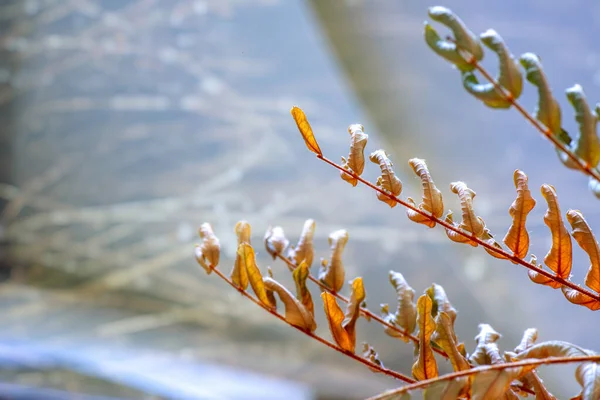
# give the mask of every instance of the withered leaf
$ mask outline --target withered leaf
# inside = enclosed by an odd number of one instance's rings
[[[329,292],[323,292],[321,296],[324,302],[324,309],[328,320],[331,333],[334,340],[342,349],[354,353],[355,349],[356,339],[355,325],[360,313],[360,305],[364,300],[366,296],[364,289],[362,278],[358,277],[353,280],[351,284],[352,290],[350,300],[347,306],[345,314],[343,313],[337,302],[335,297]]]
[[[298,243],[295,248],[290,248],[288,256],[297,266],[304,260],[309,268],[310,268],[312,264],[314,256],[313,240],[316,223],[312,218],[305,221]]]
[[[433,302],[432,315],[435,318],[439,312],[445,312],[450,318],[453,325],[456,318],[457,312],[456,310],[449,301],[445,291],[442,286],[437,284],[433,283],[431,287],[426,290],[426,294],[431,298]]]
[[[234,231],[236,234],[238,241],[238,249],[232,270],[230,276],[234,284],[238,287],[245,290],[248,284],[248,269],[244,266],[243,253],[240,253],[240,244],[245,243],[250,244],[251,232],[251,226],[247,221],[241,220],[235,226]]]
[[[545,264],[559,277],[565,279],[569,279],[572,265],[572,245],[570,236],[563,221],[557,197],[556,191],[552,185],[543,184],[540,190],[548,205],[548,208],[544,216],[544,222],[551,231],[552,239],[552,244],[551,248],[544,258]],[[528,272],[530,279],[536,283],[542,284],[556,288],[560,288],[561,284],[542,275],[530,270]]]
[[[600,363],[583,363],[577,367],[575,375],[578,382],[582,387],[582,391],[579,396],[584,400],[600,399]]]
[[[392,321],[394,325],[400,327],[409,334],[415,330],[417,321],[417,310],[414,301],[415,292],[414,289],[410,287],[401,273],[393,271],[389,271],[389,280],[396,292],[397,296],[398,305]],[[386,333],[391,336],[398,337],[398,332],[387,328]],[[406,341],[409,341],[404,335],[400,336]]]
[[[423,392],[423,400],[455,400],[459,398],[459,395],[468,384],[470,378],[465,376],[449,380],[444,380],[436,382],[426,387]]]
[[[384,366],[382,362],[381,362],[375,349],[366,342],[363,342],[363,344],[362,357],[366,359],[372,363],[378,366],[383,368]],[[379,370],[372,368],[370,369],[375,372],[379,372]]]
[[[486,227],[484,227],[484,231],[479,238],[489,245],[494,247],[500,250],[503,250],[502,246],[496,241],[490,230]],[[508,259],[503,254],[496,252],[484,247],[485,251],[492,256],[499,259]]]
[[[501,399],[519,399],[511,390],[510,385],[512,381],[521,377],[534,370],[535,366],[524,366],[522,367],[512,367],[500,370],[495,370],[483,371],[473,375],[473,379],[471,387],[471,399],[476,400]]]
[[[287,322],[302,329],[312,332],[316,329],[317,325],[311,313],[304,307],[302,303],[298,300],[282,285],[271,277],[264,277],[263,279],[264,285],[266,289],[276,293],[284,304],[285,308],[285,318]]]
[[[199,235],[202,240],[202,244],[195,247],[195,258],[199,265],[203,267],[208,274],[210,274],[214,268],[218,265],[220,256],[220,243],[218,238],[214,234],[211,225],[208,223],[203,223],[199,229]]]
[[[450,188],[453,193],[457,194],[460,200],[463,220],[456,228],[469,232],[475,237],[479,237],[484,233],[485,227],[485,223],[481,217],[476,216],[473,206],[473,200],[476,195],[476,193],[472,190],[463,182],[458,181],[451,183]],[[479,244],[446,228],[446,232],[449,238],[456,242],[470,244],[475,247]],[[446,218],[446,222],[454,224],[451,211],[450,210]]]
[[[278,226],[272,227],[270,225],[265,234],[264,241],[265,247],[268,253],[275,259],[279,255],[283,254],[283,253],[288,246],[289,242],[286,238],[282,227]]]
[[[275,308],[277,307],[277,303],[273,290],[270,289],[265,286],[266,294],[269,299],[269,301],[273,306]],[[267,266],[267,276],[273,279],[273,274],[272,270],[270,266]],[[263,281],[264,283],[264,278]]]
[[[517,169],[514,173],[514,183],[517,190],[517,197],[510,207],[509,212],[512,219],[512,223],[503,241],[515,256],[522,259],[526,256],[529,248],[529,235],[526,229],[526,219],[528,214],[532,211],[535,206],[536,202],[531,195],[528,185],[528,179],[524,172]]]
[[[460,371],[470,369],[470,365],[466,358],[462,355],[458,349],[458,345],[454,328],[454,322],[449,314],[443,311],[440,311],[435,319],[436,327],[435,331],[432,336],[433,341],[446,352],[452,364],[454,371]]]
[[[241,243],[238,247],[237,253],[240,258],[240,271],[246,271],[246,286],[248,281],[257,297],[265,306],[272,308],[276,305],[272,304],[267,294],[261,273],[256,263],[254,250],[250,244],[246,243]],[[242,273],[238,276],[241,277]]]
[[[311,294],[306,285],[306,281],[310,273],[307,265],[305,261],[302,261],[299,266],[294,269],[293,273],[293,277],[296,287],[296,294],[297,298],[314,317],[314,306]]]
[[[393,170],[393,164],[384,150],[380,149],[370,153],[369,159],[374,163],[379,165],[381,173],[376,183],[377,187],[387,193],[397,197],[399,196],[402,190],[402,183]],[[377,198],[391,207],[395,207],[397,203],[396,201],[381,193],[382,192],[377,192]]]
[[[590,227],[580,211],[576,210],[569,210],[567,213],[567,219],[573,230],[571,234],[575,239],[581,248],[588,254],[591,264],[585,278],[585,284],[595,292],[600,293],[600,247]]]
[[[535,345],[517,354],[511,354],[507,352],[513,360],[523,360],[529,358],[541,359],[551,357],[574,357],[590,355],[594,355],[593,351],[585,349],[570,343],[562,341],[547,341]]]
[[[488,345],[496,342],[501,336],[501,335],[497,332],[488,324],[479,324],[479,333],[475,336],[476,345],[475,349],[469,358],[470,362],[475,364],[484,365],[492,364],[492,360],[490,358],[490,349]]]
[[[442,195],[440,190],[435,186],[424,159],[413,158],[408,161],[408,163],[415,173],[421,179],[423,190],[422,202],[418,205],[418,209],[433,215],[434,217],[438,218],[442,217],[444,210]],[[435,222],[412,210],[407,208],[406,212],[409,219],[415,222],[423,224],[431,228],[433,228],[436,224]],[[414,200],[408,196],[407,202],[416,207]]]
[[[593,311],[600,310],[600,301],[597,300],[585,294],[566,286],[562,286],[561,289],[565,297],[569,301],[574,304],[581,305],[586,307]]]
[[[514,350],[517,354],[526,350],[534,345],[537,340],[538,334],[537,329],[533,328],[527,328],[524,333],[521,341],[519,345]]]
[[[418,380],[423,380],[436,377],[438,376],[438,370],[437,365],[430,342],[432,335],[436,328],[435,323],[431,314],[433,302],[429,296],[422,294],[417,301],[417,322],[419,329],[419,351],[417,361],[413,364],[412,371],[413,376]]]
[[[323,154],[317,142],[311,127],[309,123],[303,110],[296,106],[291,108],[291,115],[292,115],[303,138],[308,149],[319,156]]]
[[[344,229],[335,231],[330,234],[328,239],[331,252],[330,262],[323,262],[319,272],[319,280],[333,291],[338,292],[340,291],[344,283],[345,275],[345,271],[342,260],[342,254],[348,239],[348,232]]]
[[[364,152],[368,139],[368,135],[364,133],[364,127],[360,124],[353,124],[348,127],[348,131],[351,136],[350,152],[348,158],[348,159],[342,157],[342,167],[347,170],[349,170],[359,176],[363,173],[365,163]],[[340,171],[340,175],[342,179],[348,182],[353,186],[356,186],[358,182],[356,178],[344,172]]]

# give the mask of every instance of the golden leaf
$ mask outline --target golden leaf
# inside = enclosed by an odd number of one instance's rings
[[[299,266],[294,269],[293,273],[293,277],[296,287],[296,296],[299,301],[303,304],[310,313],[314,316],[314,306],[311,294],[306,285],[306,281],[310,273],[307,265],[304,260]]]
[[[552,185],[543,184],[540,191],[548,204],[548,208],[544,216],[544,222],[551,231],[552,239],[552,244],[551,248],[544,258],[544,263],[559,277],[565,279],[569,279],[572,265],[572,245],[570,236],[563,221],[557,197],[556,191]],[[528,274],[531,280],[536,283],[546,285],[555,288],[561,288],[561,284],[538,273],[530,270]]]
[[[345,271],[342,260],[342,254],[348,239],[348,232],[344,229],[335,231],[330,234],[328,239],[331,251],[330,263],[323,260],[319,273],[319,280],[333,291],[338,292],[340,291],[344,283],[345,275]]]
[[[266,289],[276,293],[284,304],[285,308],[285,318],[287,322],[302,329],[312,332],[316,329],[317,325],[313,317],[307,309],[303,306],[301,302],[294,297],[285,287],[271,277],[264,277],[263,279],[264,285]]]
[[[256,263],[254,250],[250,244],[246,243],[241,243],[238,247],[237,253],[240,259],[240,266],[239,271],[245,271],[245,278],[241,273],[237,276],[242,279],[247,279],[245,284],[247,287],[248,280],[257,297],[262,303],[268,307],[272,308],[276,305],[271,303],[266,291],[261,273]]]
[[[352,343],[347,331],[342,326],[342,322],[344,321],[345,317],[334,296],[328,292],[322,292],[321,294],[324,304],[324,310],[329,323],[330,331],[335,342],[339,346],[343,349],[350,352],[354,352],[355,343]]]
[[[443,217],[444,209],[442,195],[440,190],[435,186],[424,159],[413,158],[408,161],[408,163],[415,173],[421,179],[423,190],[422,202],[418,205],[418,209],[432,215],[437,218]],[[415,222],[423,224],[431,228],[433,228],[436,224],[435,222],[412,210],[407,208],[406,212],[409,219]],[[416,207],[414,200],[408,196],[407,202]]]
[[[202,240],[202,244],[195,247],[195,260],[206,270],[207,274],[210,274],[214,268],[218,265],[220,256],[220,243],[218,238],[214,234],[211,225],[208,223],[203,223],[199,229],[199,235]]]
[[[295,248],[290,248],[288,256],[297,266],[304,260],[310,269],[314,257],[313,240],[315,229],[315,222],[312,218],[305,221],[298,243]]]
[[[481,237],[485,230],[485,223],[481,217],[476,216],[473,206],[473,200],[476,195],[476,193],[472,190],[463,182],[458,181],[451,183],[450,188],[453,193],[457,194],[460,200],[463,220],[458,226],[453,222],[451,210],[446,217],[446,222],[450,223],[462,230],[471,233],[474,237]],[[460,243],[468,243],[475,247],[479,244],[446,228],[446,233],[451,240]]]
[[[470,369],[469,361],[462,355],[458,349],[458,345],[454,328],[454,322],[451,316],[447,312],[440,310],[435,320],[436,326],[435,331],[432,336],[432,340],[446,352],[453,366],[454,371],[460,371]]]
[[[595,238],[591,229],[579,210],[569,210],[567,213],[567,219],[573,230],[571,234],[575,239],[581,248],[588,254],[591,264],[585,278],[585,284],[595,292],[600,293],[600,246]]]
[[[378,188],[389,194],[398,197],[402,190],[402,184],[393,171],[393,165],[385,151],[381,149],[379,149],[370,154],[369,158],[374,164],[379,164],[381,172],[376,184]],[[391,199],[380,192],[377,192],[377,198],[391,207],[395,207],[397,203],[395,200]]]
[[[286,238],[282,227],[278,226],[272,227],[269,226],[265,234],[264,241],[265,247],[268,253],[275,259],[277,256],[282,254],[288,246],[289,242]]]
[[[243,263],[242,257],[244,256],[239,252],[241,243],[250,244],[251,230],[250,224],[246,221],[242,220],[235,225],[234,231],[238,239],[238,249],[232,270],[230,276],[234,284],[238,287],[245,290],[248,284],[248,273]]]
[[[292,115],[303,138],[308,149],[318,155],[322,155],[322,152],[317,142],[310,125],[303,110],[296,106],[291,108],[291,115]]]
[[[527,216],[535,206],[536,202],[531,195],[528,185],[528,179],[525,173],[519,170],[515,170],[514,175],[514,183],[517,190],[517,197],[510,207],[509,212],[512,219],[512,223],[508,231],[503,240],[507,247],[511,250],[515,256],[522,259],[526,256],[529,248],[529,236],[526,227],[526,220]]]
[[[524,366],[522,367],[512,367],[500,370],[483,371],[474,375],[471,387],[471,400],[477,400],[502,399],[519,399],[510,388],[512,381],[521,377],[534,370],[535,366]]]
[[[422,294],[417,301],[417,323],[419,327],[419,352],[417,360],[412,367],[412,373],[416,380],[423,380],[436,377],[438,376],[437,364],[430,343],[432,335],[436,328],[435,323],[431,314],[433,302],[429,296]]]
[[[351,296],[346,308],[344,320],[342,322],[342,327],[347,333],[352,344],[352,350],[354,353],[354,348],[356,340],[355,326],[360,314],[361,303],[365,300],[366,295],[363,284],[363,281],[361,277],[356,277],[351,283]]]
[[[364,154],[364,149],[368,140],[368,135],[364,133],[364,127],[360,124],[353,124],[348,127],[348,131],[351,136],[350,152],[347,160],[342,156],[342,167],[347,170],[349,170],[359,176],[363,173],[365,163]],[[341,178],[354,186],[356,186],[358,182],[356,178],[344,172],[340,171]]]
[[[410,287],[401,273],[393,271],[389,271],[389,280],[396,292],[398,304],[395,314],[392,314],[393,318],[389,321],[395,326],[399,326],[405,331],[410,334],[415,330],[417,321],[417,310],[414,301],[414,297],[415,293],[414,289]],[[398,332],[387,327],[385,331],[388,335],[395,337],[400,337],[407,342],[408,338],[404,335],[399,335]]]

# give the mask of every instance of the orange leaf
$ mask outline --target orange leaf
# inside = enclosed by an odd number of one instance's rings
[[[351,283],[351,295],[346,310],[344,319],[342,322],[342,326],[348,335],[352,344],[352,350],[354,353],[354,349],[356,340],[355,326],[357,320],[360,315],[360,307],[366,296],[363,284],[363,281],[361,277],[356,277]]]
[[[572,235],[583,250],[588,254],[591,264],[585,278],[585,284],[595,292],[600,293],[600,246],[595,238],[593,233],[587,222],[580,211],[576,210],[569,210],[567,213],[567,220],[571,225],[573,230]]]
[[[417,360],[412,367],[412,375],[418,380],[423,380],[433,378],[438,376],[437,364],[430,343],[432,335],[436,328],[434,320],[431,314],[433,306],[433,302],[428,295],[424,294],[419,297],[417,304],[417,324],[419,327],[419,352]]]
[[[238,248],[237,252],[240,257],[241,262],[240,263],[241,267],[240,270],[245,270],[250,284],[254,292],[260,301],[265,305],[272,308],[276,305],[271,303],[263,282],[263,278],[255,260],[255,254],[251,245],[247,243],[241,243]]]
[[[264,277],[263,280],[265,288],[270,291],[277,293],[285,307],[285,319],[290,324],[312,332],[316,329],[317,325],[313,317],[303,305],[282,285],[277,281],[270,277]]]
[[[510,207],[509,212],[512,219],[512,223],[508,231],[503,240],[509,249],[511,249],[516,257],[522,258],[526,256],[529,248],[529,236],[526,227],[526,220],[527,216],[535,206],[536,202],[531,195],[528,185],[528,179],[524,172],[515,169],[514,176],[514,183],[517,190],[517,197]]]
[[[291,108],[291,115],[292,115],[303,138],[308,149],[318,155],[322,155],[322,152],[315,138],[311,127],[309,123],[303,110],[296,106]]]
[[[342,323],[345,317],[334,296],[328,292],[324,292],[321,294],[324,304],[324,309],[329,325],[330,331],[335,342],[338,345],[343,349],[349,352],[354,352],[355,343],[352,343],[351,339],[346,330],[342,327]]]

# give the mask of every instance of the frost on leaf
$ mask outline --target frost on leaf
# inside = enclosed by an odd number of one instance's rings
[[[256,263],[254,250],[250,244],[244,242],[239,245],[237,251],[240,261],[240,271],[245,271],[245,277],[246,281],[245,286],[249,282],[258,299],[267,307],[274,308],[276,304],[272,304],[267,294],[261,273]],[[234,280],[234,276],[232,276],[232,280]]]
[[[453,325],[455,321],[457,314],[456,310],[449,301],[447,297],[446,293],[442,286],[437,284],[433,283],[431,287],[426,290],[426,294],[432,299],[433,303],[432,312],[432,316],[435,318],[439,312],[445,312],[450,318]]]
[[[250,224],[246,221],[242,220],[237,223],[234,230],[238,239],[238,249],[232,270],[230,276],[234,284],[241,289],[246,289],[248,284],[248,271],[244,266],[242,258],[244,256],[240,252],[240,244],[245,243],[250,244],[251,230]]]
[[[290,248],[288,254],[288,258],[290,258],[297,267],[304,260],[309,268],[310,268],[312,264],[314,256],[313,240],[315,229],[315,222],[312,218],[305,221],[299,240],[295,248]]]
[[[569,146],[570,150],[590,167],[595,168],[600,161],[600,140],[597,134],[598,106],[595,111],[591,110],[587,102],[585,95],[581,86],[577,84],[566,90],[567,98],[575,110],[575,117],[579,127],[579,135],[575,138],[573,143]],[[581,168],[573,160],[559,150],[557,150],[560,158],[564,165],[575,170]]]
[[[427,386],[423,392],[423,400],[454,400],[459,398],[459,395],[468,384],[469,381],[469,377],[459,377],[452,379],[439,381]]]
[[[526,227],[526,220],[527,216],[535,206],[536,202],[531,195],[528,185],[528,179],[524,172],[515,169],[514,176],[514,183],[517,190],[517,197],[509,209],[509,213],[512,218],[512,223],[503,241],[515,256],[522,259],[526,256],[529,248],[529,236]]]
[[[453,220],[453,215],[451,211],[448,212],[445,221],[462,230],[471,233],[474,237],[481,237],[485,230],[485,223],[481,217],[476,216],[473,206],[473,200],[476,195],[476,193],[463,182],[458,181],[451,183],[450,188],[453,193],[457,194],[461,202],[462,222],[458,225],[455,224]],[[476,247],[477,243],[453,231],[446,228],[446,232],[449,238],[453,241],[461,243],[466,243]]]
[[[305,143],[309,150],[320,156],[322,152],[315,138],[311,127],[309,123],[303,110],[296,106],[294,106],[290,111],[305,142]]]
[[[384,150],[380,149],[370,154],[369,159],[374,163],[380,165],[381,174],[378,178],[376,184],[381,190],[396,197],[399,196],[402,190],[402,184],[393,171],[393,164]],[[397,202],[380,192],[377,192],[377,198],[391,207],[396,206]]]
[[[319,280],[334,292],[339,292],[344,284],[345,275],[345,271],[342,260],[342,254],[348,239],[348,232],[342,229],[332,232],[328,238],[331,251],[330,261],[322,260],[321,267],[319,273]]]
[[[502,246],[496,241],[490,230],[486,227],[484,227],[484,231],[479,238],[489,245],[499,250],[503,250]],[[499,259],[508,259],[504,255],[498,252],[491,250],[484,246],[485,251],[492,256]]]
[[[514,393],[510,387],[513,380],[518,379],[523,376],[534,370],[535,366],[525,366],[521,367],[512,367],[500,370],[482,371],[473,376],[471,388],[471,400],[502,399],[518,399],[519,397]]]
[[[499,74],[495,81],[509,93],[509,97],[498,91],[493,83],[479,83],[475,75],[471,72],[463,72],[463,86],[468,92],[483,102],[488,106],[494,108],[509,108],[512,104],[512,100],[519,98],[521,94],[523,85],[521,73],[519,69],[519,65],[509,51],[501,37],[496,31],[491,29],[481,34],[480,38],[484,45],[496,53],[499,59]]]
[[[269,226],[265,234],[264,241],[265,247],[267,251],[274,259],[278,256],[282,254],[288,246],[289,242],[286,238],[282,227],[278,226],[272,227]]]
[[[195,246],[195,258],[199,265],[203,267],[206,271],[209,275],[218,264],[220,256],[220,243],[218,238],[214,234],[211,225],[208,223],[203,223],[199,229],[199,235],[202,240],[202,244]]]
[[[323,292],[321,296],[324,302],[324,310],[329,323],[330,331],[335,342],[343,349],[351,353],[355,352],[356,337],[355,328],[356,322],[360,314],[360,306],[366,296],[363,285],[362,278],[359,277],[354,279],[351,283],[352,290],[350,300],[347,305],[346,312],[343,313],[337,302],[335,297],[329,292]]]
[[[437,218],[442,217],[444,210],[442,195],[440,190],[435,186],[424,159],[413,158],[409,160],[409,164],[417,176],[421,179],[423,190],[422,202],[418,205],[418,209],[432,215]],[[430,219],[408,208],[406,211],[409,219],[415,222],[420,223],[432,228],[437,224]],[[417,207],[414,201],[411,197],[407,197],[407,202],[413,206]]]
[[[458,343],[454,329],[454,322],[451,316],[447,312],[440,310],[435,319],[436,328],[432,336],[433,341],[446,352],[452,364],[454,371],[460,371],[470,369],[469,361],[461,354],[458,348]]]
[[[419,329],[418,337],[419,339],[419,351],[417,359],[412,368],[412,373],[416,380],[423,380],[438,377],[438,372],[437,363],[435,359],[431,345],[431,337],[436,328],[434,320],[431,315],[433,302],[429,296],[422,294],[417,301],[417,322]]]
[[[585,284],[591,289],[600,294],[600,246],[595,238],[591,229],[586,221],[580,211],[570,209],[567,213],[567,219],[573,230],[572,235],[580,246],[588,255],[591,263],[585,278]],[[600,302],[597,301],[584,294],[567,287],[563,286],[562,290],[568,300],[576,304],[584,305],[592,310],[596,310],[600,309]]]
[[[589,190],[598,198],[600,199],[600,181],[599,181],[592,177],[590,177],[588,185]]]
[[[526,388],[532,389],[536,394],[536,400],[557,400],[548,390],[544,385],[542,379],[538,376],[537,372],[534,370],[520,378],[520,380]],[[520,344],[514,349],[514,353],[518,354],[528,349],[534,345],[537,340],[538,332],[536,328],[528,328],[524,333]],[[510,355],[507,355],[507,360],[510,360]]]
[[[302,329],[312,332],[317,328],[316,323],[310,312],[303,306],[301,302],[294,297],[285,287],[271,277],[265,277],[262,279],[267,290],[277,293],[279,297],[284,304],[285,308],[285,318],[287,322]]]
[[[351,136],[350,152],[349,153],[348,159],[342,157],[342,166],[345,170],[349,170],[359,176],[363,173],[365,163],[364,150],[368,140],[368,135],[364,133],[364,127],[360,124],[353,124],[348,127],[348,131]],[[340,175],[342,179],[348,182],[353,186],[356,186],[358,182],[356,178],[344,172],[340,171]]]
[[[534,345],[537,340],[538,334],[538,333],[537,329],[533,328],[528,328],[524,333],[521,341],[519,345],[514,350],[517,354],[526,350]]]
[[[363,344],[362,357],[366,359],[372,363],[380,367],[384,368],[383,364],[380,360],[377,353],[374,348],[364,341]],[[371,369],[375,372],[380,372],[376,369]]]
[[[389,280],[396,292],[397,296],[398,305],[395,313],[384,316],[387,322],[395,326],[399,327],[407,333],[410,334],[415,330],[417,313],[416,306],[414,302],[415,291],[408,284],[401,273],[393,271],[389,271]],[[408,338],[397,331],[386,326],[385,333],[393,337],[399,337],[408,343]]]
[[[472,363],[482,365],[493,364],[491,357],[489,345],[494,344],[502,336],[497,332],[488,324],[479,324],[479,333],[475,338],[476,344],[476,348],[470,356],[469,358]]]
[[[577,382],[582,386],[582,392],[575,398],[584,400],[591,399],[600,399],[600,363],[583,363],[577,367],[575,374]]]
[[[526,72],[526,77],[528,81],[537,87],[538,91],[538,102],[534,112],[536,119],[546,126],[553,135],[560,139],[564,132],[561,126],[561,110],[558,102],[554,97],[542,68],[541,62],[538,56],[532,53],[526,53],[520,56],[520,62]]]
[[[467,52],[478,61],[483,58],[483,50],[478,39],[465,25],[460,18],[447,8],[439,6],[429,8],[428,13],[431,19],[441,23],[450,29],[455,37],[451,40],[446,40],[441,38],[433,27],[426,22],[424,34],[426,42],[433,51],[437,54],[456,66],[461,71],[470,71],[474,69],[474,65],[461,54],[461,50]]]
[[[311,294],[306,285],[306,281],[310,273],[307,263],[303,261],[293,272],[293,277],[296,287],[296,294],[297,298],[314,317],[314,306]]]
[[[516,361],[523,360],[530,358],[539,359],[543,359],[551,357],[573,357],[594,355],[594,352],[564,341],[547,341],[535,345],[517,354],[512,354],[507,352],[512,360]]]
[[[544,216],[544,222],[551,231],[552,239],[552,244],[551,248],[544,258],[544,263],[559,277],[563,279],[569,279],[572,265],[572,245],[570,236],[563,221],[557,197],[556,191],[552,185],[543,184],[540,190],[548,205],[548,208]],[[528,274],[531,280],[536,283],[542,284],[556,288],[561,288],[561,284],[534,271],[530,270]]]

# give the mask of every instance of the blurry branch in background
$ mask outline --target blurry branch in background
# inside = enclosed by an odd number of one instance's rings
[[[542,67],[540,57],[532,53],[526,53],[520,56],[518,64],[512,55],[501,37],[496,31],[489,29],[478,37],[468,29],[458,16],[445,7],[436,6],[429,9],[430,18],[448,27],[455,37],[443,39],[430,24],[426,22],[424,31],[425,41],[433,51],[454,65],[461,73],[464,89],[491,108],[505,109],[513,107],[532,125],[555,146],[560,161],[568,168],[578,170],[589,177],[589,189],[600,199],[600,172],[597,167],[600,161],[600,139],[597,133],[597,123],[600,116],[600,103],[596,104],[595,109],[591,110],[581,86],[577,84],[566,90],[567,99],[574,108],[576,121],[579,127],[579,133],[573,137],[561,126],[561,110],[558,102],[554,97]],[[526,79],[538,89],[538,102],[533,116],[517,101],[523,90],[523,79],[519,65],[526,71]],[[484,55],[483,44],[499,57],[499,68],[498,77],[494,78],[480,63]],[[480,83],[474,73],[476,69],[489,83]]]

